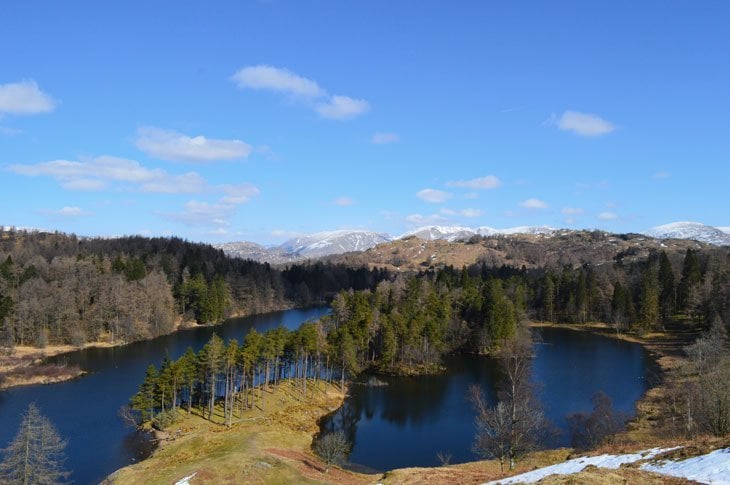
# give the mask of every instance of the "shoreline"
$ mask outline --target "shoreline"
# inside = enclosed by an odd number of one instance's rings
[[[231,428],[204,419],[195,411],[189,417],[183,412],[181,419],[156,435],[161,441],[148,458],[114,471],[102,483],[131,483],[170,484],[194,475],[195,479],[207,483],[278,483],[325,482],[351,484],[374,483],[382,474],[369,475],[351,472],[339,467],[331,467],[327,473],[324,463],[311,449],[312,442],[319,430],[319,421],[340,407],[346,397],[337,384],[330,384],[323,381],[309,383],[307,397],[302,396],[300,384],[289,381],[284,381],[276,387],[266,391],[266,407],[262,410],[257,399],[255,409],[247,410],[235,420]],[[217,405],[215,414],[217,422],[222,419],[222,410]]]
[[[54,384],[69,381],[84,376],[87,372],[77,367],[66,366],[62,364],[48,363],[48,359],[55,358],[69,353],[96,348],[112,348],[121,347],[138,342],[144,342],[183,331],[198,328],[213,327],[224,324],[228,320],[242,318],[274,312],[280,312],[299,308],[304,309],[314,307],[297,307],[292,304],[279,309],[257,313],[238,312],[231,315],[221,322],[200,324],[190,320],[183,321],[180,315],[172,330],[168,333],[150,338],[126,342],[111,343],[107,341],[86,342],[81,347],[68,344],[54,345],[48,345],[42,348],[25,345],[14,347],[9,355],[0,355],[0,391],[17,387],[44,384]]]

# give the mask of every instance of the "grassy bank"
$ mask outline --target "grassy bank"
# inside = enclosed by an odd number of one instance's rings
[[[642,446],[646,445],[651,446],[669,439],[679,439],[683,436],[673,436],[668,432],[669,426],[675,417],[670,405],[674,394],[689,377],[681,371],[688,361],[683,348],[692,343],[700,333],[700,329],[693,323],[679,320],[667,325],[666,331],[651,332],[641,336],[630,333],[617,333],[613,327],[604,323],[570,324],[559,324],[539,322],[531,324],[535,328],[542,328],[546,327],[568,329],[574,331],[590,332],[613,338],[640,344],[648,351],[656,365],[650,370],[657,374],[652,377],[653,385],[636,404],[636,416],[627,426],[627,430],[618,437],[617,442],[626,445]]]
[[[17,386],[37,384],[47,384],[65,381],[78,377],[85,373],[79,367],[67,365],[62,363],[56,364],[44,364],[45,359],[79,349],[69,345],[61,345],[59,346],[48,346],[44,348],[39,348],[23,346],[14,347],[7,355],[0,354],[0,389],[4,389]],[[109,346],[100,342],[99,344],[87,344],[87,347],[98,346]]]
[[[244,416],[229,429],[219,424],[210,422],[195,414],[188,416],[182,411],[182,419],[171,426],[161,436],[160,447],[146,460],[115,472],[106,480],[108,484],[144,483],[149,484],[169,484],[195,474],[190,483],[371,483],[379,477],[358,474],[333,468],[325,474],[325,465],[311,450],[312,437],[319,431],[318,420],[341,405],[345,397],[338,386],[322,383],[308,385],[308,398],[302,397],[300,390],[287,380],[267,394],[265,411],[258,408],[244,412]],[[218,409],[219,417],[222,423],[222,409]]]

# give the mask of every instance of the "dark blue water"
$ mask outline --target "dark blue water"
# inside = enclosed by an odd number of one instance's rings
[[[136,391],[144,376],[146,368],[151,364],[159,365],[166,353],[175,360],[189,347],[199,350],[215,332],[225,340],[236,338],[240,343],[251,327],[263,331],[282,325],[292,330],[308,319],[315,319],[327,313],[327,307],[302,310],[291,310],[231,320],[222,325],[186,330],[152,340],[109,349],[92,349],[66,354],[59,358],[80,366],[90,374],[76,380],[58,384],[32,386],[0,391],[0,448],[6,446],[16,433],[18,418],[30,402],[35,402],[42,413],[54,423],[63,437],[68,441],[66,467],[73,472],[71,479],[80,484],[97,483],[110,473],[140,458],[145,453],[138,434],[124,424],[117,416],[117,411]]]
[[[495,402],[495,385],[500,377],[496,363],[488,357],[469,355],[450,356],[446,361],[447,371],[438,376],[400,377],[381,377],[389,385],[381,387],[352,386],[351,395],[337,413],[323,423],[323,429],[338,428],[344,430],[354,444],[349,462],[382,471],[409,466],[435,466],[440,464],[438,452],[451,455],[451,464],[472,461],[479,458],[471,450],[475,432],[475,413],[466,396],[470,384],[481,384],[491,402]],[[559,433],[549,444],[554,447],[570,445],[566,417],[573,412],[591,412],[591,396],[601,389],[613,399],[615,409],[634,415],[634,404],[646,391],[650,360],[640,345],[591,334],[559,329],[546,329],[540,332],[542,342],[536,344],[536,354],[533,363],[533,376],[544,411]]]

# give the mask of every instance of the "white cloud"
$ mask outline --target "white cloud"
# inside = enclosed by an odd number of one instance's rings
[[[64,217],[70,218],[84,216],[92,215],[92,213],[83,210],[79,207],[75,206],[66,206],[58,210],[44,210],[40,213],[51,216]]]
[[[221,190],[227,195],[220,199],[220,202],[226,204],[243,204],[248,202],[252,198],[260,194],[260,190],[252,184],[246,183],[236,185],[221,185],[216,189]]]
[[[101,190],[107,187],[108,183],[102,180],[96,179],[79,178],[66,181],[61,183],[62,187],[69,190],[88,191],[96,191]]]
[[[671,173],[664,171],[659,172],[655,173],[652,175],[652,179],[656,180],[667,179],[671,177]]]
[[[231,203],[236,199],[244,201],[258,194],[258,189],[249,184],[212,186],[196,172],[188,172],[180,174],[171,174],[161,169],[148,168],[133,160],[109,156],[102,156],[79,161],[57,160],[26,165],[18,164],[9,166],[8,171],[27,176],[46,176],[57,180],[63,188],[71,190],[102,190],[115,183],[122,188],[151,193],[179,194],[184,193],[204,193],[223,192]]]
[[[0,125],[0,135],[11,137],[19,135],[23,133],[23,130],[13,128],[5,126]],[[2,117],[2,113],[0,113],[0,118]]]
[[[245,67],[236,72],[231,78],[241,89],[267,90],[282,93],[298,99],[306,104],[323,118],[339,120],[345,120],[353,118],[368,112],[370,108],[369,103],[365,100],[342,95],[331,95],[314,81],[298,75],[286,69],[267,65]]]
[[[405,219],[408,223],[421,226],[422,225],[438,224],[439,223],[446,222],[448,219],[439,214],[426,215],[426,216],[419,214],[411,214],[405,217]]]
[[[354,200],[352,198],[346,197],[339,197],[333,201],[334,204],[340,206],[350,206],[354,204]]]
[[[480,217],[485,213],[479,209],[469,208],[463,209],[458,211],[450,209],[445,208],[438,211],[442,214],[450,216],[457,216],[457,215],[469,218]]]
[[[595,137],[607,134],[615,131],[616,126],[610,122],[594,114],[588,114],[567,110],[560,116],[553,114],[546,124],[556,126],[563,131],[569,131],[581,136],[591,137]]]
[[[182,212],[162,215],[167,219],[190,226],[201,226],[224,227],[230,226],[228,220],[235,212],[235,205],[217,203],[213,204],[203,201],[191,200],[186,203]]]
[[[472,208],[465,208],[467,209],[463,209],[459,212],[461,216],[472,218],[479,217],[483,215],[485,213],[481,210]]]
[[[544,201],[534,198],[530,198],[521,202],[519,205],[524,208],[531,209],[545,209],[549,206]]]
[[[346,96],[338,95],[334,95],[326,102],[317,104],[315,109],[320,116],[330,119],[343,120],[350,119],[365,113],[369,111],[370,107],[367,101],[360,99],[356,99]]]
[[[371,142],[373,144],[386,144],[395,143],[400,141],[399,135],[395,133],[389,132],[377,132],[372,135]]]
[[[607,221],[616,220],[618,219],[618,215],[614,212],[606,211],[607,212],[602,212],[597,216],[599,220]]]
[[[230,78],[236,83],[238,87],[243,89],[266,90],[274,91],[290,95],[311,98],[317,98],[326,96],[326,91],[319,86],[315,81],[305,78],[283,68],[279,68],[267,65],[259,65],[255,66],[244,67],[238,71]]]
[[[200,135],[192,137],[173,131],[150,127],[143,127],[138,129],[135,144],[140,150],[153,157],[164,160],[183,162],[211,162],[223,160],[232,160],[248,157],[252,150],[250,145],[240,140],[232,139],[228,140],[218,139],[210,139]]]
[[[188,173],[177,175],[172,175],[164,173],[152,180],[141,185],[140,189],[144,192],[155,193],[177,194],[184,193],[199,193],[207,191],[211,189],[208,185],[207,181],[195,172],[188,172]]]
[[[428,188],[417,192],[416,196],[421,199],[427,202],[432,203],[442,203],[453,197],[451,193],[450,193],[435,189]]]
[[[502,184],[501,180],[497,177],[492,175],[476,178],[469,180],[453,181],[447,182],[446,186],[468,188],[474,190],[481,190],[492,189],[500,187]]]
[[[14,115],[28,115],[51,112],[56,108],[56,101],[47,94],[41,91],[35,81],[31,80],[25,80],[20,82],[14,83],[0,84],[0,114],[4,113]]]
[[[562,214],[570,216],[571,215],[581,215],[585,213],[584,209],[580,208],[574,208],[566,207],[561,210]]]

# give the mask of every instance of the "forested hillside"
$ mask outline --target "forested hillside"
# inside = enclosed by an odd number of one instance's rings
[[[375,291],[341,293],[333,302],[332,322],[325,318],[325,328],[338,356],[348,361],[351,373],[372,365],[387,371],[401,372],[405,369],[438,363],[441,355],[456,349],[481,352],[498,347],[516,333],[519,322],[527,319],[569,323],[606,322],[614,325],[617,331],[632,331],[638,334],[660,329],[673,318],[680,316],[705,326],[717,322],[730,323],[730,252],[726,249],[706,249],[697,251],[689,249],[683,254],[660,251],[651,253],[647,259],[626,263],[538,268],[490,267],[483,263],[459,269],[448,267],[379,283]]]
[[[150,338],[172,331],[179,322],[215,323],[229,317],[326,302],[340,290],[352,288],[358,290],[374,287],[377,282],[388,276],[386,272],[318,264],[293,266],[283,271],[273,269],[269,265],[229,257],[208,245],[191,243],[177,238],[158,238],[128,237],[109,239],[85,239],[66,234],[18,231],[0,228],[0,344],[7,347],[14,345],[80,344],[99,341],[118,343]]]

